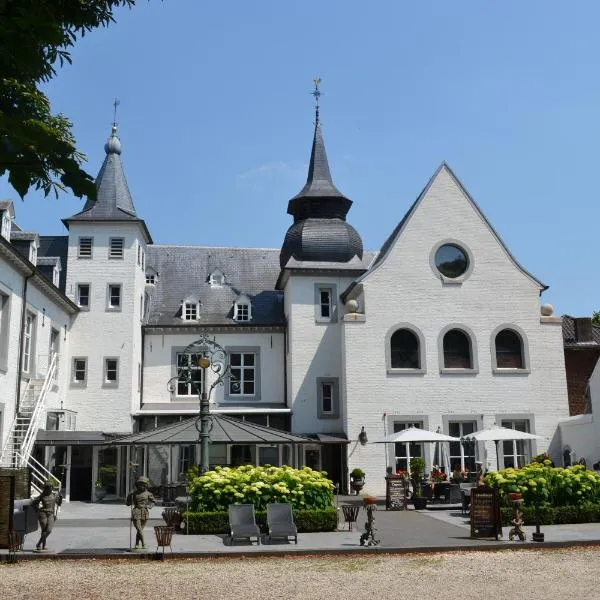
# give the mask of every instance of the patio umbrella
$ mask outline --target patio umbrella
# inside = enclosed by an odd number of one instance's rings
[[[403,430],[393,433],[374,441],[374,443],[406,443],[407,463],[410,469],[410,453],[409,446],[411,442],[432,442],[430,443],[451,441],[454,442],[459,442],[460,438],[453,437],[448,435],[420,428],[410,427]]]
[[[525,440],[542,439],[542,436],[510,428],[500,427],[496,425],[490,428],[474,432],[465,438],[477,441],[494,441],[496,446],[497,468],[499,465],[499,456],[498,445],[500,441]]]

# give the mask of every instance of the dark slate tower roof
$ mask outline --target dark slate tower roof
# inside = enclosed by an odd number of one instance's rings
[[[68,222],[79,221],[133,221],[141,223],[148,237],[148,242],[152,241],[144,221],[137,216],[126,180],[120,155],[122,150],[121,143],[117,135],[117,127],[114,123],[111,134],[104,147],[106,156],[96,179],[97,196],[95,200],[88,198],[81,212],[78,213],[63,221],[68,228]]]
[[[347,262],[356,256],[362,259],[363,251],[362,240],[354,228],[346,222],[346,216],[352,204],[351,200],[342,194],[333,183],[329,167],[319,119],[319,108],[317,103],[314,135],[307,181],[301,192],[289,201],[287,212],[294,217],[294,223],[287,231],[280,255],[280,264],[283,269],[291,257],[299,261],[340,262]]]

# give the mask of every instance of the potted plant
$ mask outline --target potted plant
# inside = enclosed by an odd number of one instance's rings
[[[102,480],[98,479],[95,484],[95,497],[96,501],[102,501],[107,494],[107,489],[105,485],[103,484]]]
[[[361,469],[357,467],[352,470],[350,474],[351,481],[350,482],[351,489],[357,494],[361,491],[364,486],[365,480],[365,472]]]
[[[415,509],[420,510],[425,509],[427,505],[427,497],[424,496],[423,491],[423,482],[425,470],[425,462],[423,458],[415,457],[410,460],[410,470],[413,488],[413,504]]]

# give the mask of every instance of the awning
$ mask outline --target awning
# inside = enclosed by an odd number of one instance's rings
[[[342,433],[317,433],[316,437],[320,443],[329,444],[349,444],[350,442],[347,438],[346,434]]]
[[[314,441],[306,437],[240,420],[226,415],[211,414],[212,426],[210,433],[211,444],[267,444],[314,443]],[[113,440],[113,444],[134,446],[143,445],[185,445],[199,443],[199,433],[196,427],[198,421],[196,417],[149,431],[126,436]]]
[[[106,445],[112,442],[116,435],[124,435],[122,434],[110,434],[99,431],[66,431],[44,430],[38,430],[35,443],[42,446],[61,445]]]

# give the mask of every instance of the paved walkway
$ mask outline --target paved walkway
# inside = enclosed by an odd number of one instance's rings
[[[457,507],[420,511],[413,510],[388,512],[379,507],[376,516],[377,535],[381,544],[373,547],[361,547],[359,542],[367,514],[361,509],[357,523],[350,532],[340,509],[340,522],[338,531],[321,533],[303,533],[298,535],[298,544],[276,541],[272,544],[257,545],[238,541],[232,547],[226,535],[196,535],[174,534],[172,541],[172,555],[187,556],[258,555],[301,553],[306,554],[346,552],[390,552],[485,549],[536,547],[559,545],[600,544],[600,523],[544,526],[545,544],[530,542],[534,527],[526,527],[526,542],[508,541],[508,527],[503,529],[504,537],[497,541],[493,539],[471,539],[468,521]],[[73,502],[62,506],[55,528],[48,541],[49,552],[43,553],[33,552],[39,536],[39,531],[26,536],[20,558],[95,556],[140,556],[130,551],[130,537],[129,508],[120,504],[92,504]],[[155,506],[150,511],[150,517],[145,530],[149,553],[153,554],[157,549],[153,526],[164,525],[161,515],[163,507]],[[0,550],[0,557],[7,554],[7,550]],[[349,499],[339,499],[340,505]]]

